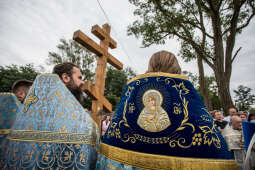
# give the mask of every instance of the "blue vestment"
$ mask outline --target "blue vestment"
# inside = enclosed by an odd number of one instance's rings
[[[1,144],[1,139],[7,135],[19,111],[21,106],[21,104],[13,93],[0,93],[0,142]]]
[[[8,144],[4,154],[6,155],[5,160],[1,162],[0,166],[9,169],[82,169],[94,169],[97,156],[97,149],[99,145],[99,131],[97,125],[93,120],[62,82],[57,75],[49,74],[42,74],[37,77],[29,91],[22,108],[15,121],[9,134],[6,139]]]
[[[13,93],[0,93],[0,161],[3,160],[4,156],[4,152],[6,147],[6,142],[4,142],[6,137],[10,131],[11,128],[16,118],[16,117],[20,110],[21,106],[21,104]]]
[[[224,140],[207,110],[200,96],[186,77],[174,74],[160,73],[146,73],[148,74],[140,75],[129,81],[124,91],[119,105],[113,117],[109,127],[100,146],[97,164],[97,169],[105,169],[113,167],[117,169],[198,169],[239,169],[233,159],[233,155],[228,150]]]

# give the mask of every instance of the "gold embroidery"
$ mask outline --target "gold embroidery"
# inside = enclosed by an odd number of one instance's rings
[[[201,119],[208,122],[212,122],[213,124],[213,122],[212,118],[208,115],[202,115],[199,117],[203,118]]]
[[[200,146],[202,142],[202,138],[201,133],[199,133],[197,134],[196,132],[192,138],[192,144],[195,146],[196,145]]]
[[[123,126],[129,127],[128,123],[127,122],[126,116],[125,115],[126,113],[128,98],[125,102],[125,103],[123,111],[123,121],[122,119],[119,123],[119,127],[121,124],[122,123],[125,125]]]
[[[134,91],[134,87],[130,86],[128,86],[127,92],[124,94],[128,97],[130,97],[130,95],[132,91],[133,89]]]
[[[24,108],[24,112],[28,112],[27,111],[30,106],[31,105],[37,102],[39,99],[35,94],[35,90],[33,89],[32,88],[30,95],[26,97],[28,98],[25,99],[24,105],[25,104]]]
[[[142,81],[143,82],[148,82],[148,78],[147,77],[141,80],[136,80],[136,85],[140,85]]]
[[[221,148],[221,145],[220,140],[217,134],[216,132],[215,134],[216,129],[215,131],[215,124],[213,121],[213,127],[211,128],[208,126],[199,126],[199,127],[202,131],[204,134],[204,138],[203,136],[204,142],[204,144],[208,144],[210,146],[212,143],[216,146],[214,147]]]
[[[68,133],[69,132],[65,125],[62,126],[62,127],[57,130],[57,132],[64,133]]]
[[[143,96],[143,103],[145,107],[140,114],[137,121],[137,124],[143,129],[150,132],[159,132],[166,129],[167,128],[171,125],[171,122],[165,110],[161,107],[163,99],[163,98],[160,92],[156,90],[149,90],[145,92]]]
[[[222,170],[220,169],[229,170],[235,170],[239,169],[237,165],[234,160],[214,159],[189,158],[169,156],[158,155],[154,154],[148,154],[119,148],[102,143],[101,142],[99,152],[104,156],[113,161],[117,162],[121,164],[125,164],[136,167],[137,168],[158,170],[159,168],[162,169],[167,170],[172,169],[170,170],[175,170],[190,169],[188,170],[196,169],[211,170],[213,166],[213,170]]]
[[[185,87],[183,82],[181,82],[178,86],[177,84],[173,85],[174,89],[175,87],[178,92],[179,90],[179,95],[180,95],[184,93],[184,94],[188,94],[189,92],[189,90]]]
[[[173,113],[177,115],[183,113],[184,117],[179,127],[173,132],[169,136],[158,138],[152,138],[140,135],[141,134],[135,134],[129,126],[127,122],[126,115],[128,100],[134,88],[135,87],[129,86],[125,94],[127,98],[124,104],[123,115],[123,119],[118,123],[113,122],[115,126],[110,128],[108,132],[108,136],[114,136],[118,138],[124,142],[128,142],[135,143],[137,140],[143,142],[152,144],[156,144],[169,143],[169,147],[174,147],[178,146],[182,148],[188,148],[192,146],[201,146],[202,144],[211,146],[212,143],[218,148],[222,147],[220,141],[215,131],[214,124],[211,130],[208,126],[199,126],[203,133],[198,133],[194,134],[195,130],[195,126],[189,122],[189,111],[188,109],[189,101],[186,100],[185,95],[189,94],[189,89],[185,88],[184,82],[177,83],[174,79],[168,78],[156,77],[157,82],[163,82],[169,86],[171,82],[175,84],[171,86],[176,89],[182,102],[180,103],[174,103]],[[193,135],[192,139],[189,139],[185,136],[181,135],[177,135],[179,130],[181,131],[188,127]],[[120,128],[123,125],[128,127],[128,131],[121,135]],[[133,103],[129,103],[128,108],[129,113],[133,113]],[[202,115],[201,118],[205,121],[211,121],[210,117],[206,115]],[[132,81],[137,80],[136,85],[140,85],[142,81],[135,79]],[[143,128],[141,124],[138,120],[137,123],[138,125]],[[144,105],[146,106],[146,103],[143,98]],[[201,108],[203,109],[207,112],[206,108]],[[139,116],[140,117],[143,111],[143,109]],[[160,103],[162,102],[157,102]],[[183,106],[183,111],[182,109]]]
[[[180,104],[174,103],[175,107],[174,105],[174,109],[173,113],[177,115],[182,113],[181,109]]]
[[[134,103],[129,103],[129,113],[133,113],[135,109]]]
[[[34,130],[34,127],[32,121],[27,129],[28,130]]]
[[[31,141],[42,142],[46,142],[55,143],[53,142],[60,143],[68,143],[85,144],[89,144],[93,146],[96,144],[96,137],[89,134],[75,133],[56,132],[44,131],[40,131],[22,130],[11,130],[11,131],[7,137],[9,140],[24,141]]]

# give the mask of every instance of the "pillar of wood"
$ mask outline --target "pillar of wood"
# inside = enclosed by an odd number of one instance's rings
[[[97,63],[95,79],[95,83],[93,85],[91,82],[87,81],[83,87],[83,89],[88,95],[92,97],[92,118],[96,121],[99,126],[100,129],[101,127],[101,120],[97,118],[98,116],[99,111],[103,109],[108,112],[112,112],[112,106],[110,103],[104,96],[105,81],[106,75],[107,62],[109,63],[118,69],[122,69],[123,68],[123,64],[114,57],[108,52],[108,50],[109,46],[112,50],[113,49],[117,47],[117,43],[110,36],[110,32],[111,28],[108,24],[104,24],[102,28],[101,28],[97,25],[93,26],[91,32],[101,40],[99,45],[96,43],[85,34],[79,30],[74,33],[73,39],[79,43],[98,56]]]

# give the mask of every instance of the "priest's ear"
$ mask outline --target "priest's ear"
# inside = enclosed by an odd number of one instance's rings
[[[71,79],[69,75],[65,73],[63,73],[61,77],[63,82],[64,82],[64,84],[70,83],[69,82]]]

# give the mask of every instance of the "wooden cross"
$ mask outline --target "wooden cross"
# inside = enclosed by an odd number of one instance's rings
[[[112,50],[113,49],[117,47],[117,43],[110,36],[110,31],[111,27],[107,24],[104,24],[102,29],[97,25],[93,26],[91,32],[101,40],[99,45],[82,32],[79,30],[75,32],[74,31],[73,39],[79,43],[98,56],[96,71],[95,84],[93,84],[89,81],[85,82],[83,89],[88,95],[92,97],[92,118],[96,121],[100,128],[101,127],[100,125],[101,121],[97,119],[97,115],[100,110],[104,109],[109,112],[112,112],[112,106],[110,102],[104,97],[104,90],[105,86],[106,70],[107,62],[108,62],[115,67],[120,70],[123,68],[123,64],[114,57],[108,52],[108,50],[109,46]]]

